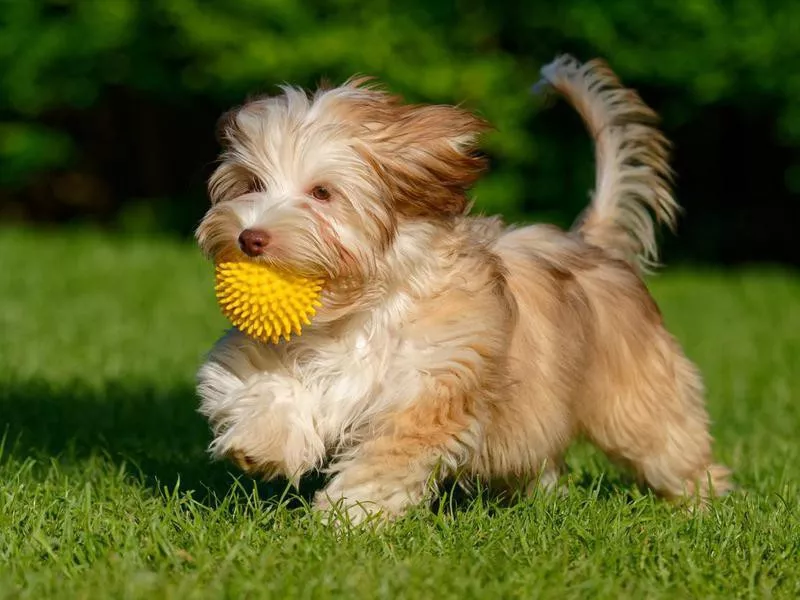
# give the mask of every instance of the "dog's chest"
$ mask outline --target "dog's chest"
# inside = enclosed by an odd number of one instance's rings
[[[376,311],[360,324],[347,329],[342,335],[335,337],[310,336],[303,341],[307,345],[302,360],[296,361],[296,375],[315,400],[314,415],[316,422],[326,437],[337,437],[349,429],[355,429],[384,413],[416,398],[421,376],[420,367],[413,358],[419,356],[415,341],[408,338],[403,327],[406,311],[396,309],[391,311]]]

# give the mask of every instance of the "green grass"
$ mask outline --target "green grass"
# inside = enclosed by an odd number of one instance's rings
[[[591,448],[579,444],[567,457],[571,470],[568,498],[536,497],[506,509],[485,499],[446,501],[433,511],[421,510],[380,532],[352,531],[336,537],[296,498],[282,497],[283,486],[254,483],[207,459],[208,430],[196,412],[192,378],[202,355],[225,326],[214,305],[210,270],[192,246],[157,240],[118,239],[91,233],[37,233],[0,230],[0,419],[5,435],[0,454],[0,596],[12,598],[82,597],[169,598],[249,597],[523,598],[800,597],[800,277],[781,271],[708,272],[671,270],[650,282],[670,325],[705,373],[719,458],[733,467],[744,491],[715,504],[706,514],[691,517],[642,492]]]

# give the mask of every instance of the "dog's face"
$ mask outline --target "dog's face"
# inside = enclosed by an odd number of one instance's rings
[[[474,143],[486,124],[471,114],[451,106],[408,106],[395,97],[364,85],[364,80],[355,80],[337,88],[319,90],[312,96],[293,88],[284,88],[282,95],[253,101],[221,118],[218,132],[223,148],[221,162],[208,183],[212,205],[197,229],[198,244],[214,260],[242,255],[296,272],[331,279],[343,277],[368,277],[392,241],[402,219],[445,219],[464,212],[467,190],[483,170],[483,159],[473,155]]]

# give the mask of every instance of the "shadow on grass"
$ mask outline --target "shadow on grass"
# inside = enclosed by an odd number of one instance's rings
[[[322,484],[322,477],[313,475],[304,480],[298,493],[287,489],[286,481],[258,482],[240,474],[229,464],[212,461],[205,450],[211,438],[207,423],[196,411],[197,403],[192,387],[159,388],[112,382],[97,389],[84,385],[54,386],[44,382],[35,381],[0,387],[0,410],[6,439],[4,457],[17,459],[53,457],[67,464],[93,456],[105,456],[118,465],[126,464],[130,472],[137,474],[143,483],[159,491],[179,489],[192,492],[193,499],[214,507],[235,487],[257,488],[259,497],[266,501],[276,501],[283,497],[291,498],[289,504],[298,506],[307,501]]]
[[[19,459],[51,457],[68,464],[93,456],[104,456],[117,465],[125,464],[146,485],[161,493],[173,491],[177,487],[184,492],[191,491],[194,500],[215,508],[235,488],[251,491],[255,485],[259,498],[268,503],[285,499],[289,507],[298,507],[310,501],[314,492],[324,484],[324,476],[316,474],[305,477],[298,491],[289,488],[284,480],[265,482],[250,479],[228,463],[212,461],[205,450],[211,438],[207,423],[196,411],[197,403],[192,387],[159,388],[116,382],[95,389],[86,385],[53,386],[45,382],[35,381],[0,387],[0,413],[3,417],[6,438],[5,456]],[[605,476],[596,477],[584,472],[572,474],[572,485],[585,490],[597,499],[606,499],[623,494],[632,482],[622,473],[613,469],[611,479]],[[434,501],[433,508],[453,514],[466,510],[479,499],[450,481],[442,487],[443,497]],[[482,488],[478,494],[482,499],[498,506],[507,506],[523,499],[516,495],[503,497]]]

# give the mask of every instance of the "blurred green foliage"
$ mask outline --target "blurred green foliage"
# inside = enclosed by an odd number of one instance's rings
[[[770,214],[769,224],[787,221],[777,210],[795,215],[800,184],[800,70],[800,3],[784,0],[603,0],[521,1],[455,0],[427,1],[280,0],[4,0],[0,14],[0,197],[5,214],[45,220],[83,218],[114,220],[133,214],[135,223],[144,223],[141,205],[158,214],[149,220],[187,231],[203,208],[202,183],[216,150],[212,138],[215,115],[253,93],[273,91],[283,81],[310,87],[323,78],[338,82],[357,72],[375,75],[412,101],[461,102],[483,114],[497,127],[484,144],[493,161],[493,171],[475,190],[479,208],[517,219],[543,216],[567,224],[583,205],[592,182],[591,147],[576,118],[563,108],[542,114],[543,102],[527,93],[542,65],[564,50],[583,58],[602,56],[663,115],[669,136],[677,141],[681,200],[697,218],[688,235],[701,256],[728,259],[724,236],[745,221],[752,229],[755,205]],[[779,232],[758,233],[747,244],[773,249],[774,258],[792,260],[798,255]],[[730,222],[719,225],[719,213],[728,214]],[[721,236],[709,245],[706,236]]]

